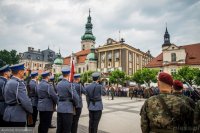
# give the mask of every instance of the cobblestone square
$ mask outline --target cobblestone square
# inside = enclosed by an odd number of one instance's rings
[[[99,124],[99,129],[98,133],[141,133],[140,122],[140,114],[139,116],[140,109],[145,100],[143,99],[137,99],[133,98],[132,101],[130,98],[126,97],[117,97],[116,96],[114,100],[108,100],[108,97],[103,97],[104,107],[103,114],[101,118],[101,120]],[[82,114],[79,121],[78,133],[87,133],[88,131],[89,118],[85,96],[83,100],[84,106],[82,112]],[[53,116],[53,124],[56,125],[56,123],[57,113],[55,112]],[[49,133],[55,133],[57,129],[49,129]],[[36,129],[34,130],[37,130],[37,126]]]

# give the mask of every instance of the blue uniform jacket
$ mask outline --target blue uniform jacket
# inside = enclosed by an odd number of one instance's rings
[[[82,94],[86,94],[86,90],[85,89],[82,85],[83,84],[78,83],[74,83],[75,89],[76,90],[78,95],[79,95],[79,101],[77,106],[75,107],[78,108],[82,108],[83,106],[82,98]]]
[[[54,107],[57,103],[57,101],[58,99],[56,94],[54,90],[52,85],[47,82],[46,80],[42,80],[38,85],[37,89],[38,99],[38,111],[54,111]]]
[[[4,89],[5,103],[8,104],[8,105],[5,110],[4,114],[3,119],[8,122],[26,122],[27,111],[28,113],[32,113],[33,111],[31,101],[27,95],[27,90],[23,80],[21,80],[13,76],[7,83]]]
[[[4,96],[4,88],[6,84],[7,80],[6,78],[2,77],[0,77],[0,115],[3,115],[6,107]]]
[[[100,96],[104,95],[102,96],[106,95],[106,91],[104,87],[101,85],[95,82],[91,83],[90,85],[86,86],[86,94],[89,100],[90,100],[89,103],[88,109],[92,111],[104,110],[103,109],[102,97]],[[99,101],[95,102],[95,103],[94,105],[90,99],[94,98]],[[93,91],[95,88],[94,94],[93,96]]]
[[[37,90],[37,82],[35,80],[31,80],[29,84],[30,88],[29,92],[30,90],[30,95],[29,95],[32,103],[32,107],[33,106],[37,107],[38,103],[38,99]]]
[[[79,101],[79,97],[74,87],[73,83],[71,83],[67,80],[64,77],[57,85],[57,94],[58,92],[59,100],[57,110],[58,113],[73,113],[73,109],[74,107],[72,101],[73,99],[75,106],[77,106]]]

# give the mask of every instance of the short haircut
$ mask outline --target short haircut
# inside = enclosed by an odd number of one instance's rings
[[[13,76],[14,75],[17,75],[19,71],[20,70],[15,70],[17,71],[12,71]]]
[[[63,74],[63,77],[65,77],[69,76],[69,74]]]
[[[37,78],[36,77],[36,76],[32,76],[31,79]]]
[[[99,78],[100,77],[93,77],[93,81],[97,81]]]

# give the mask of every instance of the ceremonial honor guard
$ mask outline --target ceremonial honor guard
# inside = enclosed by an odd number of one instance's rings
[[[4,88],[7,82],[7,81],[10,77],[10,70],[9,65],[7,65],[0,68],[0,127],[5,127],[6,125],[5,121],[3,120],[3,116],[6,106],[4,96]]]
[[[51,120],[52,114],[54,110],[54,105],[57,104],[57,96],[52,85],[50,84],[49,83],[50,73],[46,71],[41,74],[42,78],[43,78],[39,84],[37,89],[38,97],[38,108],[40,119],[40,121],[38,129],[38,133],[48,133],[48,129],[50,124],[51,124]]]
[[[27,119],[27,113],[33,113],[33,111],[31,101],[28,96],[27,94],[27,90],[23,79],[24,77],[24,64],[17,64],[10,67],[10,68],[12,71],[13,76],[12,77],[7,83],[4,89],[5,102],[7,105],[6,109],[5,110],[3,118],[7,123],[6,125],[9,127],[25,127]]]
[[[70,71],[71,70],[63,68],[65,69],[62,69],[63,78],[57,85],[57,91],[59,98],[59,100],[57,110],[57,133],[71,133],[71,129],[73,120],[73,116],[75,112],[75,107],[78,105],[79,97],[74,87],[73,83],[70,83],[68,80],[70,72]]]
[[[89,112],[89,133],[97,133],[98,129],[98,125],[101,118],[103,108],[103,104],[101,96],[104,95],[106,95],[106,91],[104,87],[100,84],[99,85],[100,77],[100,73],[95,72],[95,73],[92,74],[93,82],[93,83],[87,86],[86,89],[87,100]]]
[[[38,112],[37,108],[38,102],[37,88],[38,82],[38,73],[39,72],[35,71],[33,72],[32,72],[30,76],[31,76],[31,79],[29,83],[29,96],[31,100],[33,108],[32,120],[33,120],[32,124],[28,126],[32,127],[36,127],[35,126],[37,120]]]
[[[55,84],[55,80],[54,76],[51,76],[50,79],[50,83],[53,87],[56,94],[57,93]],[[56,128],[56,126],[55,126],[51,123],[49,126],[49,128]],[[56,103],[54,106],[54,111],[56,111]],[[52,112],[51,121],[52,122],[53,113]]]
[[[75,74],[74,77],[74,83],[75,91],[76,89],[78,96],[79,94],[79,99],[78,106],[77,104],[75,111],[76,109],[76,113],[73,117],[73,121],[72,126],[71,133],[77,133],[78,123],[82,110],[83,106],[82,98],[82,94],[85,94],[86,92],[85,88],[84,88],[80,82],[80,76],[82,75],[78,74]]]

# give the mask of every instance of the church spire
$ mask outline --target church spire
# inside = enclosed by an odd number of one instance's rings
[[[96,39],[92,32],[93,26],[93,24],[91,22],[91,17],[90,13],[91,15],[91,11],[89,8],[89,15],[87,19],[87,22],[85,26],[85,33],[81,38],[82,42],[84,40],[88,40],[95,41]]]
[[[169,46],[171,45],[170,40],[170,34],[168,32],[167,25],[166,23],[166,28],[164,36],[164,45],[163,43],[162,47]]]

